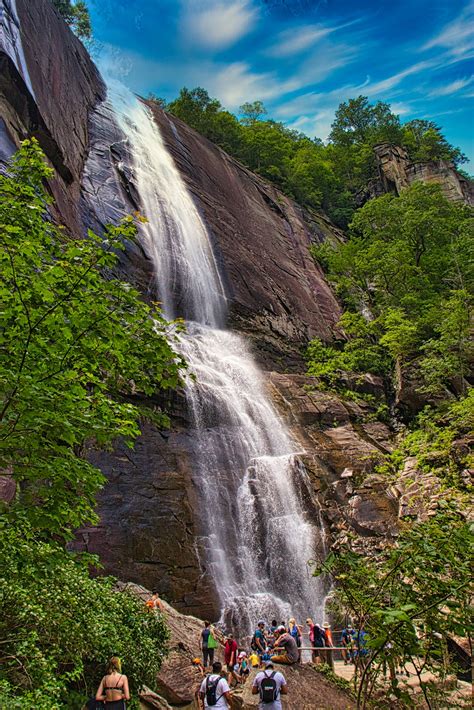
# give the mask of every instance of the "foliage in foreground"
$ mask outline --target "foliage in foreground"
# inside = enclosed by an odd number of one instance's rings
[[[109,447],[121,436],[130,447],[138,434],[141,409],[132,401],[179,385],[183,362],[171,348],[178,324],[166,322],[156,308],[146,305],[130,285],[111,277],[124,241],[134,239],[137,231],[131,218],[118,227],[109,227],[102,240],[89,231],[88,239],[75,239],[51,222],[47,211],[50,200],[41,183],[52,175],[35,140],[25,142],[11,163],[9,175],[0,175],[0,295],[3,307],[0,317],[2,357],[0,361],[0,468],[16,482],[15,494],[9,504],[2,503],[0,523],[0,703],[1,707],[42,710],[82,706],[111,654],[121,656],[134,691],[145,682],[152,685],[164,653],[167,631],[161,618],[145,613],[143,604],[128,594],[114,592],[112,580],[89,578],[88,566],[97,560],[71,555],[62,546],[76,527],[95,521],[95,497],[106,479],[84,458],[88,449]],[[168,423],[160,407],[146,412],[160,425]]]
[[[113,591],[113,579],[90,579],[85,562],[76,559],[56,543],[39,541],[28,527],[7,529],[3,523],[0,528],[0,547],[2,551],[2,575],[0,579],[0,707],[42,710],[80,707],[96,690],[108,658],[116,654],[124,661],[123,670],[130,678],[132,692],[136,693],[142,683],[153,686],[164,655],[168,631],[161,615],[149,612],[141,600],[129,593]]]
[[[365,631],[368,635],[367,647],[369,651],[366,664],[358,666],[354,681],[359,707],[365,708],[372,697],[377,697],[377,689],[390,682],[390,693],[409,707],[416,705],[409,693],[401,688],[395,670],[410,662],[418,675],[429,670],[440,681],[453,671],[447,655],[446,638],[451,635],[467,637],[471,643],[473,630],[471,605],[473,586],[470,567],[474,545],[473,529],[456,508],[456,503],[445,503],[435,517],[421,523],[406,524],[395,544],[388,546],[375,557],[365,557],[348,550],[341,550],[330,554],[315,573],[331,574],[336,586],[336,602],[344,613],[351,617],[356,631]],[[427,706],[431,709],[434,696],[439,697],[439,689],[419,680]]]
[[[140,410],[129,400],[137,394],[153,395],[157,390],[176,387],[180,381],[180,369],[183,364],[171,347],[176,325],[166,322],[157,310],[146,305],[130,285],[104,276],[116,264],[125,239],[135,239],[136,229],[130,218],[119,227],[109,227],[103,240],[89,232],[88,239],[74,239],[47,219],[46,210],[49,200],[40,181],[51,174],[35,141],[26,141],[12,163],[10,176],[0,176],[0,228],[1,234],[0,273],[0,295],[3,307],[0,317],[2,356],[0,366],[0,416],[2,435],[0,442],[0,467],[11,473],[17,485],[17,494],[5,514],[13,524],[24,519],[38,531],[65,537],[75,528],[95,520],[95,495],[104,482],[103,475],[82,456],[85,448],[109,446],[120,435],[131,446],[139,431]],[[167,420],[157,409],[155,417],[163,424]]]

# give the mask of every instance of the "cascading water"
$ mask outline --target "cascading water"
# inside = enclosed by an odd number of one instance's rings
[[[109,93],[120,125],[126,136],[133,159],[135,183],[148,223],[143,226],[144,245],[155,266],[157,289],[166,317],[183,316],[187,322],[187,329],[180,341],[180,349],[196,378],[187,378],[187,397],[198,441],[198,456],[194,463],[199,482],[200,508],[196,513],[206,557],[203,563],[212,576],[222,609],[222,621],[242,635],[249,634],[258,617],[284,619],[293,613],[301,620],[311,613],[321,618],[324,596],[322,584],[313,578],[307,563],[314,555],[320,534],[318,512],[312,501],[308,476],[282,423],[270,402],[257,367],[242,337],[225,329],[226,297],[207,230],[147,108],[122,86],[112,82]]]

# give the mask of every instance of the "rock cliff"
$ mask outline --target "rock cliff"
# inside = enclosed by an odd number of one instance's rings
[[[180,121],[154,108],[154,117],[210,231],[228,290],[232,325],[252,338],[256,353],[268,371],[268,386],[301,448],[322,508],[325,527],[333,542],[343,538],[349,528],[357,531],[363,541],[376,542],[392,530],[397,518],[377,481],[361,484],[361,474],[369,469],[369,462],[388,446],[389,432],[385,426],[369,421],[362,407],[310,389],[315,384],[294,372],[301,368],[300,348],[313,336],[330,339],[340,315],[339,305],[309,253],[310,242],[343,238],[323,214],[309,214]],[[3,16],[10,23],[0,45],[0,158],[5,160],[24,137],[35,135],[57,173],[49,186],[58,206],[54,217],[78,234],[89,225],[100,230],[106,222],[141,207],[134,186],[132,165],[123,138],[106,101],[104,83],[83,46],[56,13],[49,0],[0,0]],[[75,547],[100,554],[105,571],[157,590],[186,612],[217,618],[214,588],[203,563],[195,524],[200,515],[193,473],[196,439],[181,396],[175,395],[168,404],[173,427],[165,433],[147,422],[133,452],[118,443],[113,452],[90,455],[110,481],[99,495],[100,525],[79,531]],[[145,296],[153,295],[151,263],[141,246],[129,245],[120,266],[123,275],[137,284]]]
[[[368,196],[374,196],[388,192],[399,194],[401,189],[410,185],[414,182],[435,183],[439,184],[446,197],[454,201],[464,201],[468,204],[474,205],[474,183],[468,180],[456,170],[452,164],[444,160],[420,162],[410,162],[407,152],[404,148],[386,143],[374,146],[379,175],[377,180],[373,182],[368,192]]]

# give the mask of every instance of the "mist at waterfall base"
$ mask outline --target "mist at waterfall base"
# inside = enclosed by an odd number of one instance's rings
[[[250,634],[258,618],[282,620],[294,615],[301,621],[309,614],[321,620],[324,609],[324,583],[312,576],[309,562],[324,542],[318,509],[313,500],[308,475],[281,420],[275,411],[264,388],[261,375],[242,337],[224,328],[227,308],[225,292],[206,227],[147,107],[119,83],[112,81],[109,85],[109,94],[119,125],[126,136],[133,163],[134,179],[142,211],[149,221],[141,229],[143,244],[154,265],[157,293],[167,318],[184,317],[187,331],[180,337],[179,348],[194,376],[187,376],[186,395],[198,444],[198,455],[193,463],[198,484],[199,509],[195,514],[205,558],[201,560],[203,570],[213,581],[222,611],[221,622],[241,637]]]

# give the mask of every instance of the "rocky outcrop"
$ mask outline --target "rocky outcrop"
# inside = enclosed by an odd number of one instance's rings
[[[302,457],[322,505],[322,515],[328,529],[330,544],[337,546],[348,541],[349,534],[355,534],[354,549],[367,551],[383,544],[386,539],[396,535],[398,527],[398,508],[394,495],[388,491],[386,478],[372,474],[373,468],[393,447],[393,435],[388,426],[376,419],[373,406],[361,401],[344,400],[333,393],[318,390],[316,379],[300,375],[285,375],[273,372],[270,376],[274,399],[296,441],[300,442],[304,453]]]
[[[474,183],[468,180],[455,169],[454,165],[444,160],[411,163],[407,152],[404,148],[387,143],[383,143],[374,147],[377,162],[379,177],[371,186],[372,197],[388,192],[399,194],[401,190],[415,182],[432,183],[439,184],[447,198],[454,201],[463,201],[474,206]]]

